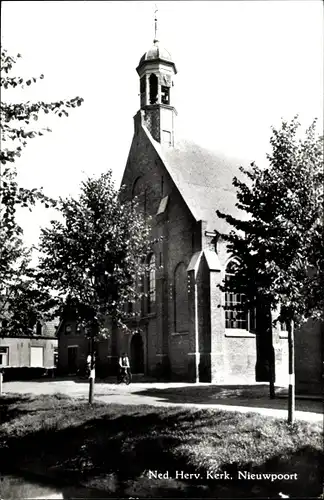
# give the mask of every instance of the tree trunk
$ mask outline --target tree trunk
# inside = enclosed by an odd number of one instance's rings
[[[288,401],[288,423],[293,423],[295,419],[295,367],[294,336],[294,322],[292,319],[288,324],[288,352],[289,374]]]
[[[269,368],[269,393],[270,399],[275,399],[275,361],[274,350],[272,340],[272,331],[271,333],[271,345],[269,348],[270,353]]]
[[[91,405],[93,404],[94,392],[95,372],[95,367],[94,338],[94,332],[92,332],[91,343],[90,349],[91,361],[90,365],[89,386],[89,404]]]
[[[272,318],[270,305],[262,299],[257,302],[257,328],[259,331],[261,347],[259,353],[262,361],[261,362],[267,365],[268,369],[266,376],[269,383],[269,395],[270,399],[275,399],[275,358],[273,344]]]

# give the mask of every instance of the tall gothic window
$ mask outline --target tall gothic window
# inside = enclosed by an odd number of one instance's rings
[[[133,200],[136,197],[139,209],[144,215],[146,218],[147,214],[147,191],[145,188],[144,182],[143,181],[143,177],[139,176],[141,177],[137,177],[133,184],[132,192],[132,196]]]
[[[177,265],[177,266],[174,272],[174,326],[175,332],[184,332],[188,331],[188,302],[187,279],[187,270],[185,264],[182,262]]]
[[[138,197],[139,199],[141,195],[143,190],[142,181],[142,177],[140,176],[136,178],[133,184],[132,191],[132,198]]]
[[[238,293],[234,291],[229,290],[225,292],[225,327],[229,329],[238,329],[249,330],[249,315],[245,307],[245,295],[242,293]],[[237,261],[230,261],[226,268],[225,277],[225,281],[228,285],[235,273],[235,268],[237,265]]]
[[[156,255],[152,254],[149,256],[148,265],[148,313],[150,313],[154,311],[156,299],[156,261],[155,256]]]

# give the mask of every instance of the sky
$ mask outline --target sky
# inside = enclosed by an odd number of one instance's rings
[[[83,106],[71,111],[69,118],[48,117],[41,125],[52,127],[52,133],[32,140],[17,163],[20,183],[27,187],[43,187],[46,194],[53,197],[77,196],[82,180],[87,176],[98,175],[110,168],[119,187],[133,136],[133,117],[139,108],[139,83],[136,68],[141,57],[153,45],[155,4],[158,9],[159,40],[171,53],[178,71],[174,81],[173,103],[178,112],[176,127],[177,134],[226,155],[257,162],[260,166],[266,162],[272,125],[278,126],[282,118],[289,120],[298,113],[304,129],[317,117],[319,132],[323,129],[323,6],[321,0],[260,1],[129,1],[22,1],[3,1],[1,13],[1,44],[12,54],[23,54],[15,68],[16,73],[25,77],[45,75],[44,79],[23,90],[17,89],[8,97],[18,102],[29,100],[53,101],[79,96],[84,98]],[[19,219],[24,228],[26,244],[37,244],[40,228],[46,226],[54,212],[38,207],[32,212],[19,213]]]

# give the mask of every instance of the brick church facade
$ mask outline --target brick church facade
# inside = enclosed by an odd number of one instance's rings
[[[174,378],[219,383],[252,382],[256,380],[256,365],[267,360],[257,360],[257,341],[252,316],[232,308],[243,298],[238,294],[223,294],[218,288],[231,268],[231,259],[221,234],[229,230],[225,222],[217,217],[216,208],[237,215],[236,197],[232,183],[233,175],[239,175],[239,164],[221,157],[191,142],[178,139],[176,133],[176,111],[173,105],[172,92],[177,69],[168,51],[155,40],[152,48],[143,55],[137,68],[140,90],[140,108],[134,118],[134,135],[122,181],[125,187],[124,196],[129,200],[137,196],[140,208],[149,219],[152,230],[153,252],[148,257],[149,273],[142,285],[147,298],[135,306],[140,317],[130,327],[136,333],[130,334],[118,332],[113,344],[117,352],[128,351],[133,369],[147,374],[168,373]],[[274,339],[277,378],[283,379],[286,372],[287,343],[279,330],[274,332]],[[265,371],[261,369],[258,378],[267,378]]]
[[[140,91],[140,108],[134,118],[134,134],[122,180],[124,199],[137,198],[140,208],[148,219],[152,230],[153,250],[147,258],[149,269],[146,279],[138,282],[147,296],[141,302],[132,306],[138,314],[129,324],[130,332],[112,331],[109,339],[97,344],[97,365],[100,375],[116,374],[117,360],[121,352],[128,352],[133,373],[142,373],[148,375],[167,375],[173,379],[219,383],[250,383],[269,380],[269,363],[262,344],[262,338],[255,333],[255,316],[239,309],[242,298],[239,294],[221,292],[219,286],[231,271],[231,256],[221,235],[229,230],[225,222],[217,217],[216,210],[244,217],[235,206],[236,196],[232,183],[233,176],[239,176],[240,163],[226,159],[189,141],[179,140],[176,133],[176,113],[172,92],[177,68],[169,52],[161,46],[158,40],[154,40],[153,46],[142,57],[137,68]],[[88,343],[73,321],[63,325],[59,334],[59,364],[62,372],[80,369],[84,366],[88,350]],[[276,384],[286,385],[288,376],[287,335],[278,326],[273,332]],[[316,345],[321,344],[310,364],[301,363],[301,369],[298,373],[299,355],[296,359],[297,377],[304,379],[303,392],[314,373],[313,367],[321,365],[322,337],[319,328],[315,326]],[[321,373],[315,368],[314,385],[316,393],[321,386]],[[296,346],[308,344],[309,352],[315,351],[305,336],[303,341],[296,335]]]

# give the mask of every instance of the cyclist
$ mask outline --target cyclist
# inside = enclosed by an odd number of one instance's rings
[[[128,377],[130,383],[132,378],[131,374],[129,358],[125,352],[120,356],[119,361],[119,382],[121,382],[125,376],[126,374]]]

